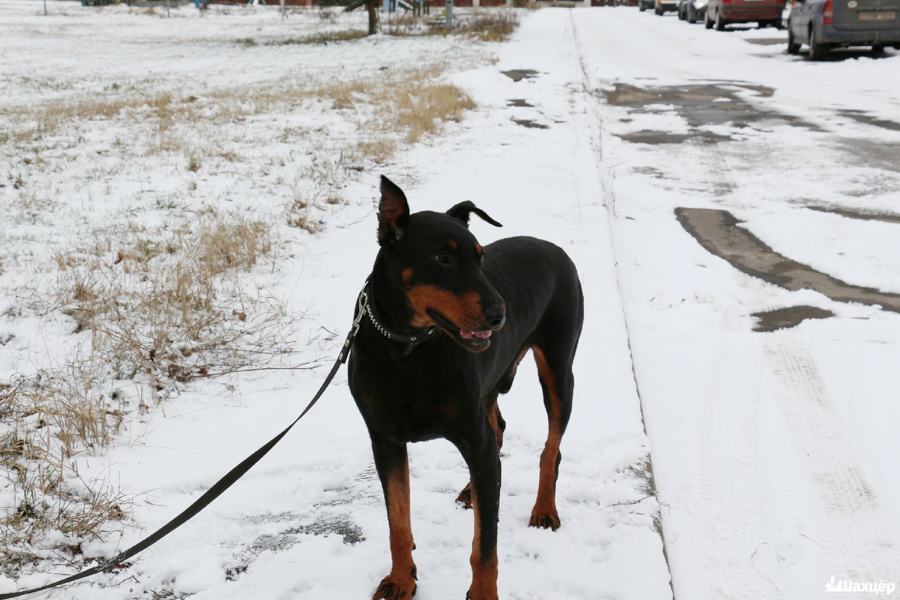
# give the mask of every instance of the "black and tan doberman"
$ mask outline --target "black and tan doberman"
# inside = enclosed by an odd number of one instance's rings
[[[492,224],[500,225],[471,202],[461,202],[444,213],[425,211],[410,214],[404,191],[382,176],[378,220],[379,251],[366,290],[368,306],[349,359],[350,389],[368,428],[388,513],[392,567],[375,592],[373,600],[411,598],[417,589],[417,574],[413,556],[407,443],[444,438],[456,445],[468,466],[471,480],[456,500],[474,509],[474,537],[471,556],[472,580],[467,596],[472,600],[497,600],[497,531],[501,469],[499,455],[505,424],[497,404],[498,395],[509,391],[519,362],[530,349],[537,366],[550,428],[541,458],[538,492],[528,525],[554,529],[561,527],[554,496],[560,461],[560,443],[571,414],[574,383],[572,365],[583,323],[583,295],[575,266],[563,250],[548,242],[529,237],[506,238],[482,248],[467,226],[472,213]]]

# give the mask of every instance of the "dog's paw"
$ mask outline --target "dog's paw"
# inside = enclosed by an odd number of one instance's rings
[[[468,590],[466,596],[466,600],[498,600],[498,596],[496,592],[484,592],[480,593],[476,592],[473,592],[474,587]]]
[[[409,600],[415,595],[417,587],[416,582],[416,571],[414,566],[408,577],[392,573],[384,578],[381,582],[373,595],[372,600]]]
[[[532,512],[529,522],[529,527],[534,527],[547,529],[548,528],[554,531],[560,528],[561,522],[556,509],[541,510],[537,507],[535,507]]]
[[[471,484],[467,483],[466,485],[456,498],[455,502],[461,506],[465,509],[472,509],[472,505]]]

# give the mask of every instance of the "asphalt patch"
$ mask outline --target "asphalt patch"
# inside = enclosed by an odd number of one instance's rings
[[[814,319],[822,319],[834,316],[833,312],[815,307],[803,305],[754,313],[751,315],[757,319],[757,323],[753,330],[759,332],[770,332],[795,327],[805,320]]]
[[[514,81],[514,82],[518,82],[524,79],[531,79],[537,76],[539,73],[538,71],[531,69],[512,69],[514,70],[501,71],[502,74],[508,77]]]
[[[900,215],[896,214],[857,210],[840,207],[822,206],[809,205],[805,207],[810,210],[834,214],[847,218],[862,220],[872,220],[900,224]]]
[[[709,252],[725,260],[740,271],[786,289],[795,291],[805,289],[813,289],[837,302],[853,302],[880,307],[891,312],[900,312],[900,294],[884,292],[877,289],[850,284],[779,254],[746,229],[740,226],[738,221],[730,212],[723,210],[679,207],[675,209],[676,217],[683,227]]]
[[[761,97],[770,97],[775,91],[764,86],[747,85],[736,82],[726,83],[713,83],[645,88],[624,84],[616,84],[613,89],[605,92],[606,99],[609,104],[644,111],[647,105],[668,105],[694,128],[715,125],[733,124],[737,126],[766,123],[791,125],[819,132],[823,131],[819,126],[796,116],[782,113],[772,109],[748,102],[739,94],[739,90],[750,91]]]
[[[616,135],[620,138],[631,143],[658,145],[663,144],[679,144],[690,141],[711,144],[733,140],[732,137],[701,130],[695,130],[686,134],[676,134],[664,131],[646,130],[642,130],[634,133]]]
[[[846,139],[842,144],[843,148],[849,155],[851,160],[857,165],[900,173],[900,143],[895,143],[876,141],[858,138]]]
[[[542,124],[530,119],[519,119],[513,118],[512,121],[518,125],[528,128],[541,129],[548,129],[549,126]]]
[[[528,102],[524,99],[518,98],[512,99],[507,99],[507,107],[534,107],[534,105]]]
[[[852,109],[843,109],[838,111],[840,115],[851,119],[861,123],[873,126],[892,131],[900,131],[900,123],[873,116],[863,111]]]

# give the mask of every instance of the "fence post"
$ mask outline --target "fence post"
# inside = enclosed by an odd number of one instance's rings
[[[453,25],[453,0],[446,0],[446,26],[449,30]]]

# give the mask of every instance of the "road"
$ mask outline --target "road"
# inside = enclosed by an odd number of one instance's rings
[[[598,164],[613,235],[618,274],[662,510],[663,530],[676,598],[821,598],[829,581],[900,582],[900,475],[892,463],[900,448],[893,430],[898,420],[898,333],[900,168],[900,80],[894,76],[900,57],[874,59],[856,52],[822,64],[784,54],[783,33],[771,29],[720,33],[627,9],[571,12],[588,93],[594,97],[593,113],[599,123]],[[752,314],[780,310],[755,320]]]

